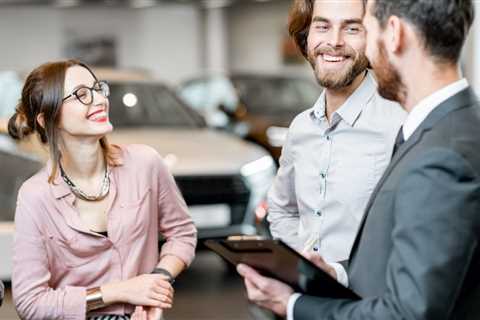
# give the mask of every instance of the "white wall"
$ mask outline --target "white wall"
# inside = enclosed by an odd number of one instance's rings
[[[9,7],[0,9],[0,70],[28,70],[43,62],[50,60],[61,58],[61,16],[59,12],[54,10],[37,7],[32,7],[26,8],[22,7],[14,8]]]
[[[312,71],[306,63],[298,66],[286,65],[282,62],[281,49],[282,41],[287,34],[287,21],[289,9],[292,2],[283,0],[263,3],[258,3],[244,4],[241,6],[236,5],[228,9],[229,32],[230,38],[229,44],[230,54],[230,67],[234,70],[276,73],[277,72],[290,72],[302,74],[313,77]]]
[[[134,38],[141,39],[138,49],[138,61],[129,61],[133,65],[135,62],[137,66],[152,69],[155,75],[159,78],[168,80],[170,82],[177,82],[200,72],[202,62],[201,61],[201,14],[199,9],[185,5],[172,6],[174,5],[152,9],[144,10],[140,17],[140,32],[132,35]]]
[[[185,5],[168,5],[160,7],[134,10],[121,8],[60,9],[33,7],[1,8],[0,13],[0,70],[12,70],[28,71],[43,62],[62,58],[68,39],[84,39],[89,37],[106,36],[115,38],[117,47],[117,61],[120,67],[133,67],[142,68],[152,71],[154,76],[174,83],[192,74],[200,72],[201,62],[199,31],[200,17],[199,10],[194,7]]]

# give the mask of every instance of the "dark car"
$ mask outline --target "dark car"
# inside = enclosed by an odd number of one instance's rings
[[[203,115],[210,126],[229,130],[247,139],[255,142],[266,148],[274,158],[278,159],[290,123],[296,115],[313,105],[321,93],[321,88],[314,82],[305,78],[291,76],[273,75],[239,74],[232,74],[228,76],[220,75],[206,76],[192,79],[181,84],[178,90],[179,94],[186,102]]]

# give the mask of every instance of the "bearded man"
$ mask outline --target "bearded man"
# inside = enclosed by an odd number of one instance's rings
[[[366,33],[362,23],[365,8],[362,1],[300,0],[294,2],[289,19],[289,31],[304,56],[311,65],[318,83],[325,88],[314,106],[298,115],[291,124],[280,160],[280,167],[268,197],[268,218],[272,235],[300,251],[306,252],[307,257],[318,260],[320,256],[327,262],[326,267],[333,276],[347,287],[348,281],[345,271],[337,262],[347,260],[367,202],[374,188],[390,161],[396,135],[406,115],[398,104],[384,99],[377,92],[377,85],[371,72],[367,68],[369,63],[365,55]]]

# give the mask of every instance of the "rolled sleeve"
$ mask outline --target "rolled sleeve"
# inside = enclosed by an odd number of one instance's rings
[[[48,265],[47,256],[48,255],[42,235],[29,212],[26,203],[19,198],[15,217],[16,233],[15,231],[12,283],[12,290],[13,298],[17,312],[22,319],[68,319],[75,320],[85,319],[86,313],[86,288],[82,287],[69,287],[53,289],[49,286],[51,275]]]
[[[173,255],[179,258],[189,267],[194,258],[197,239],[197,230],[188,212],[188,208],[172,176],[162,162],[160,164],[159,178],[160,182],[159,187],[159,218],[158,220],[160,233],[165,237],[166,241],[161,250],[160,259],[167,255]]]

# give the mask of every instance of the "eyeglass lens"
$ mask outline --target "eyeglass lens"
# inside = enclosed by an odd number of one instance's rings
[[[99,93],[105,97],[109,97],[109,88],[107,83],[103,82],[96,82],[92,88],[83,87],[78,89],[74,94],[80,102],[87,105],[92,103],[93,101],[93,90],[94,90]]]

